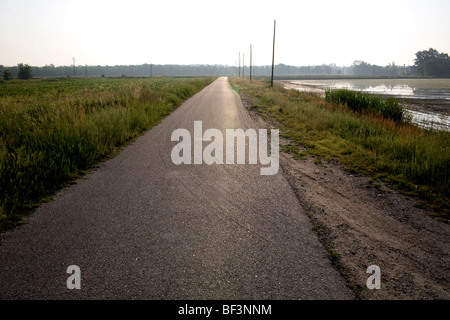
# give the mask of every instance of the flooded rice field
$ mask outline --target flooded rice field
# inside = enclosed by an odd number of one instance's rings
[[[310,79],[306,80],[280,80],[286,87],[304,91],[315,92],[322,95],[328,89],[346,89],[374,94],[385,97],[392,97],[398,100],[412,119],[412,122],[419,126],[430,129],[450,131],[450,79],[345,79],[323,80]]]

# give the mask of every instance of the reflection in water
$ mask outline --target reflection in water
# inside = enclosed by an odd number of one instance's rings
[[[415,95],[415,90],[412,88],[406,85],[402,86],[388,86],[382,85],[380,86],[364,88],[361,90],[363,91],[371,93],[376,93],[389,95],[398,96],[410,96]]]
[[[406,112],[412,117],[411,121],[417,125],[424,128],[428,129],[441,130],[450,131],[450,116],[445,116],[441,114],[430,112],[423,112],[412,110],[405,109]]]
[[[398,97],[412,97],[416,99],[440,99],[450,101],[450,79],[440,79],[436,80],[428,79],[404,80],[388,79],[372,80],[364,79],[358,80],[315,80],[293,81],[284,81],[304,89],[313,88],[319,91],[323,91],[327,89],[345,89],[393,96]],[[427,81],[436,83],[436,87],[432,87],[432,83],[427,83]]]
[[[450,131],[450,79],[345,79],[341,80],[309,80],[287,81],[280,81],[291,88],[302,91],[316,92],[323,96],[326,89],[345,89],[364,92],[399,99],[403,104],[406,111],[411,115],[413,123],[422,127]],[[427,108],[423,105],[426,104]]]

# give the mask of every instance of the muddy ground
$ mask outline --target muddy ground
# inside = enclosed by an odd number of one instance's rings
[[[450,225],[446,222],[438,221],[431,217],[427,211],[414,206],[418,200],[404,195],[379,182],[375,185],[369,182],[369,177],[353,175],[347,172],[337,163],[315,163],[313,157],[297,161],[289,154],[280,152],[280,165],[302,205],[306,209],[316,231],[325,247],[330,250],[330,257],[359,299],[372,300],[431,300],[442,299],[446,300],[450,298],[450,258]],[[367,274],[367,268],[372,265],[379,266],[381,273],[381,288],[369,290],[366,283],[371,274]],[[270,119],[263,119],[256,111],[249,112],[260,128],[271,128]],[[251,98],[240,94],[244,104],[247,108],[251,105]],[[289,142],[280,137],[280,144]]]

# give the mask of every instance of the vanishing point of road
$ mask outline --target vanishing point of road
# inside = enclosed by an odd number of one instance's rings
[[[220,78],[187,101],[159,124],[72,186],[59,192],[52,201],[44,204],[32,214],[24,225],[2,235],[0,249],[0,299],[123,299],[176,300],[180,299],[217,300],[269,299],[273,300],[310,299],[354,299],[353,295],[331,263],[328,254],[313,231],[310,221],[280,169],[276,175],[264,176],[260,174],[260,165],[241,164],[229,165],[224,164],[174,165],[171,159],[171,150],[178,143],[171,141],[171,133],[177,129],[188,129],[193,137],[194,121],[202,121],[203,131],[212,128],[221,130],[257,128],[237,95],[231,88],[227,78]],[[67,267],[77,265],[81,272],[81,289],[67,289]]]

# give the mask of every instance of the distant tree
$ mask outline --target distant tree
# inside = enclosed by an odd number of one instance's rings
[[[20,63],[19,65],[18,63],[18,75],[17,75],[19,79],[23,79],[25,80],[30,79],[32,78],[32,74],[31,67],[27,64]]]
[[[13,78],[13,77],[12,73],[10,69],[4,69],[2,74],[3,80],[12,80]]]
[[[363,61],[357,60],[353,62],[353,63],[351,66],[354,75],[361,76],[369,76],[373,75],[373,66]]]
[[[390,62],[385,68],[385,75],[394,76],[400,75],[399,74],[400,72],[400,68],[394,63],[396,62],[392,62],[392,65]]]
[[[446,53],[440,53],[435,49],[431,48],[426,51],[420,51],[416,53],[416,58],[414,61],[418,71],[421,75],[428,76],[450,76],[450,56]]]

